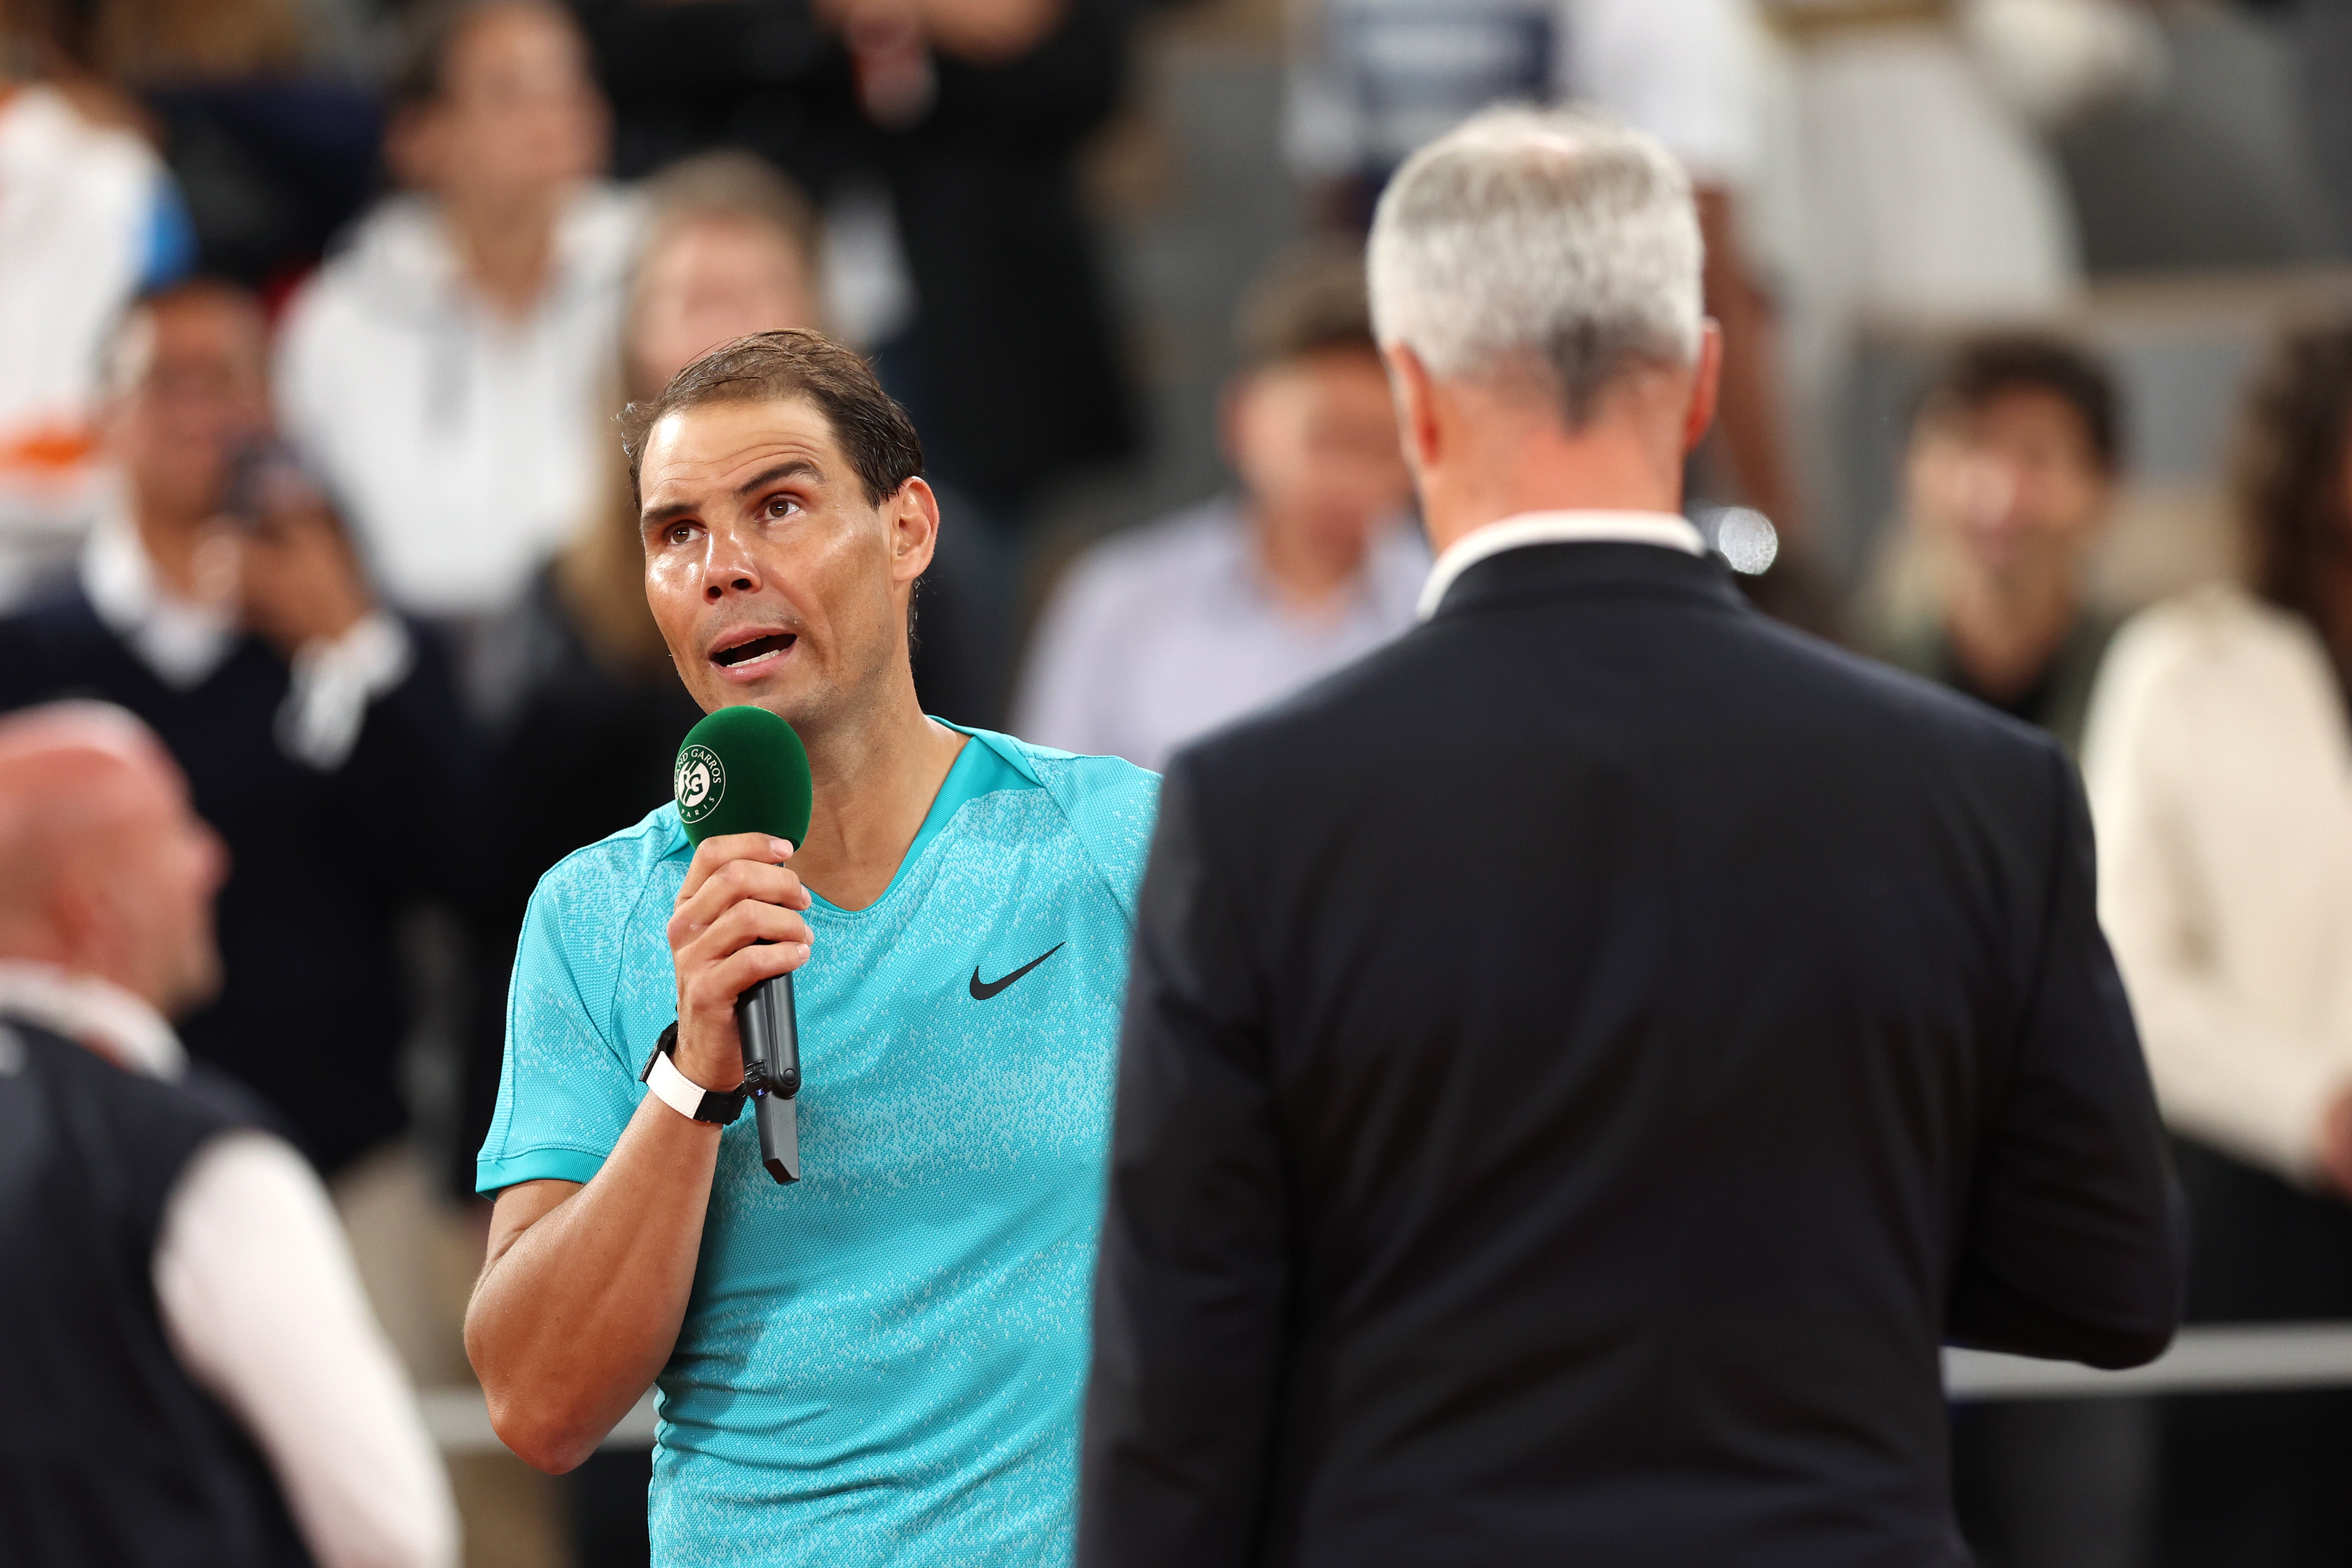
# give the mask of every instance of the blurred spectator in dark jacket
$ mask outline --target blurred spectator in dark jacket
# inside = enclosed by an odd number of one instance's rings
[[[1034,742],[1160,768],[1179,743],[1281,696],[1362,655],[1410,626],[1429,565],[1428,550],[1408,519],[1410,484],[1395,433],[1389,383],[1371,334],[1360,253],[1353,247],[1305,251],[1280,261],[1244,303],[1240,336],[1247,367],[1227,391],[1224,444],[1240,492],[1097,545],[1071,568],[1042,618],[1014,717],[1017,732]]]
[[[885,383],[915,412],[931,471],[1011,528],[1046,484],[1131,450],[1135,433],[1130,391],[1076,172],[1080,149],[1124,100],[1132,27],[1151,0],[577,0],[616,110],[620,172],[633,175],[718,144],[751,147],[788,171],[826,207],[870,190],[879,223],[860,226],[869,271],[904,270],[913,295],[908,319],[838,324],[880,354]]]
[[[1905,510],[1928,587],[1927,601],[1897,612],[1877,636],[1882,656],[2052,732],[2073,753],[2080,750],[2091,688],[2116,621],[2090,602],[2087,567],[2112,513],[2120,455],[2118,399],[2109,372],[2090,352],[2062,339],[2038,334],[1990,336],[1966,343],[1948,361],[1921,402],[1904,464]]]
[[[1916,416],[1904,471],[1905,511],[1929,585],[1927,598],[1882,631],[1880,652],[1892,661],[2051,732],[2071,752],[2079,752],[2090,691],[2116,622],[2089,602],[2086,565],[2111,513],[2119,455],[2117,395],[2106,369],[2086,350],[2056,336],[2018,334],[1983,337],[1959,346],[1930,386]],[[1985,1568],[2139,1568],[2145,1560],[2156,1459],[2155,1413],[2141,1400],[2099,1399],[2000,1403],[1959,1407],[1954,1417],[1955,1503],[1966,1537]]]
[[[2235,489],[2253,570],[2250,585],[2211,585],[2141,612],[2118,633],[2095,693],[2083,761],[2099,840],[2101,916],[2128,988],[2192,1215],[2188,1318],[2202,1322],[2352,1318],[2352,322],[2292,332],[2256,378],[2241,434]],[[2169,1568],[2272,1568],[2352,1560],[2352,1393],[2315,1389],[2168,1401],[2163,1414],[2158,1562]]]
[[[79,0],[57,11],[70,17],[65,50],[96,76],[133,96],[185,193],[200,266],[205,272],[273,288],[292,282],[373,193],[382,126],[371,86],[357,79],[356,16],[296,0]]]
[[[121,477],[119,503],[93,528],[70,589],[0,623],[0,708],[73,695],[113,701],[152,725],[188,775],[195,808],[226,840],[233,864],[217,908],[226,979],[217,999],[184,1020],[187,1048],[244,1082],[281,1113],[301,1148],[329,1175],[401,1131],[406,1116],[394,1067],[407,1014],[394,956],[394,919],[408,904],[462,866],[464,737],[454,697],[432,647],[377,603],[322,493],[281,453],[259,444],[270,427],[265,329],[257,302],[228,285],[195,281],[148,298],[126,320],[110,354],[103,447]]]
[[[446,617],[475,618],[509,601],[542,557],[573,525],[593,496],[595,424],[624,277],[637,232],[635,203],[594,178],[605,162],[605,119],[577,26],[552,0],[435,0],[415,18],[408,58],[397,81],[386,159],[407,191],[384,202],[291,303],[281,346],[278,396],[287,428],[334,487],[389,597],[404,608]]]

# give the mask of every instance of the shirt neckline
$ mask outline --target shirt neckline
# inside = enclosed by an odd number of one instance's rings
[[[1697,557],[1706,552],[1705,539],[1695,526],[1679,514],[1641,510],[1591,510],[1524,512],[1478,528],[1455,541],[1435,560],[1421,592],[1416,619],[1425,622],[1436,612],[1450,588],[1468,569],[1491,557],[1511,549],[1554,543],[1633,543],[1676,549]]]
[[[883,892],[871,904],[856,910],[845,909],[810,890],[814,908],[838,918],[857,919],[883,907],[908,880],[911,870],[966,803],[1002,789],[1040,787],[1033,774],[1000,751],[991,734],[933,717],[933,721],[967,737],[932,800],[924,820]]]
[[[131,517],[118,507],[110,507],[91,528],[81,553],[78,570],[83,592],[102,624],[127,645],[158,679],[176,691],[187,691],[203,685],[229,660],[240,635],[234,621],[214,607],[175,597],[164,591]]]

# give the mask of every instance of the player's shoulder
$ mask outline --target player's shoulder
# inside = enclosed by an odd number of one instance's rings
[[[1053,802],[1060,818],[1126,904],[1131,906],[1157,818],[1160,776],[1118,757],[1076,754],[991,732],[978,735],[1033,779]]]
[[[1120,812],[1141,811],[1147,817],[1156,807],[1160,776],[1120,757],[1075,753],[1004,736],[996,737],[1019,757],[1036,781],[1065,811],[1078,809]]]
[[[665,802],[637,822],[570,853],[542,875],[532,896],[532,904],[542,912],[570,919],[618,918],[639,901],[663,862],[673,855],[684,841],[674,803]]]

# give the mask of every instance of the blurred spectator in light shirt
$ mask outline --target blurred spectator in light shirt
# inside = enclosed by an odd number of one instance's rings
[[[1016,706],[1015,730],[1037,743],[1160,767],[1181,742],[1287,694],[1370,651],[1411,625],[1430,558],[1407,513],[1411,497],[1384,371],[1371,334],[1360,251],[1306,251],[1277,264],[1244,301],[1240,334],[1247,365],[1226,392],[1223,441],[1241,491],[1095,547],[1073,564],[1043,616]]]
[[[1879,632],[1877,651],[1891,661],[2049,731],[2072,752],[2079,751],[2091,688],[2116,621],[2088,601],[2087,564],[2112,512],[2120,452],[2116,392],[2106,370],[2084,350],[2046,334],[1985,336],[1964,344],[1953,354],[1921,402],[1904,464],[1905,509],[1929,586],[1927,602],[1895,616]]]
[[[2214,584],[2141,612],[2119,632],[2095,691],[2083,764],[2098,835],[2101,915],[2134,1004],[2162,1111],[2173,1132],[2194,1235],[2187,1316],[2192,1322],[2352,1318],[2352,321],[2293,331],[2255,380],[2240,435],[2235,489],[2253,569],[2250,588]],[[2351,1560],[2352,1393],[2311,1390],[2165,1402],[2158,1528],[2167,1563],[2256,1568]]]
[[[0,608],[21,600],[47,572],[63,568],[104,498],[96,427],[101,350],[121,310],[135,295],[183,277],[194,262],[194,235],[175,184],[148,143],[126,125],[136,110],[106,95],[9,78],[12,54],[25,45],[0,15]]]
[[[284,423],[341,497],[387,591],[396,603],[429,615],[467,620],[506,603],[592,503],[606,365],[638,225],[635,203],[595,179],[606,158],[607,123],[575,23],[548,0],[453,0],[421,16],[395,92],[386,160],[407,191],[383,203],[292,303],[280,350],[279,396]]]

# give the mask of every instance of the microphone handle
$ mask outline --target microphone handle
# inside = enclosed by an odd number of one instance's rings
[[[761,980],[737,998],[736,1013],[746,1082],[758,1129],[762,1164],[778,1185],[787,1185],[799,1180],[795,1099],[802,1082],[792,974]]]

